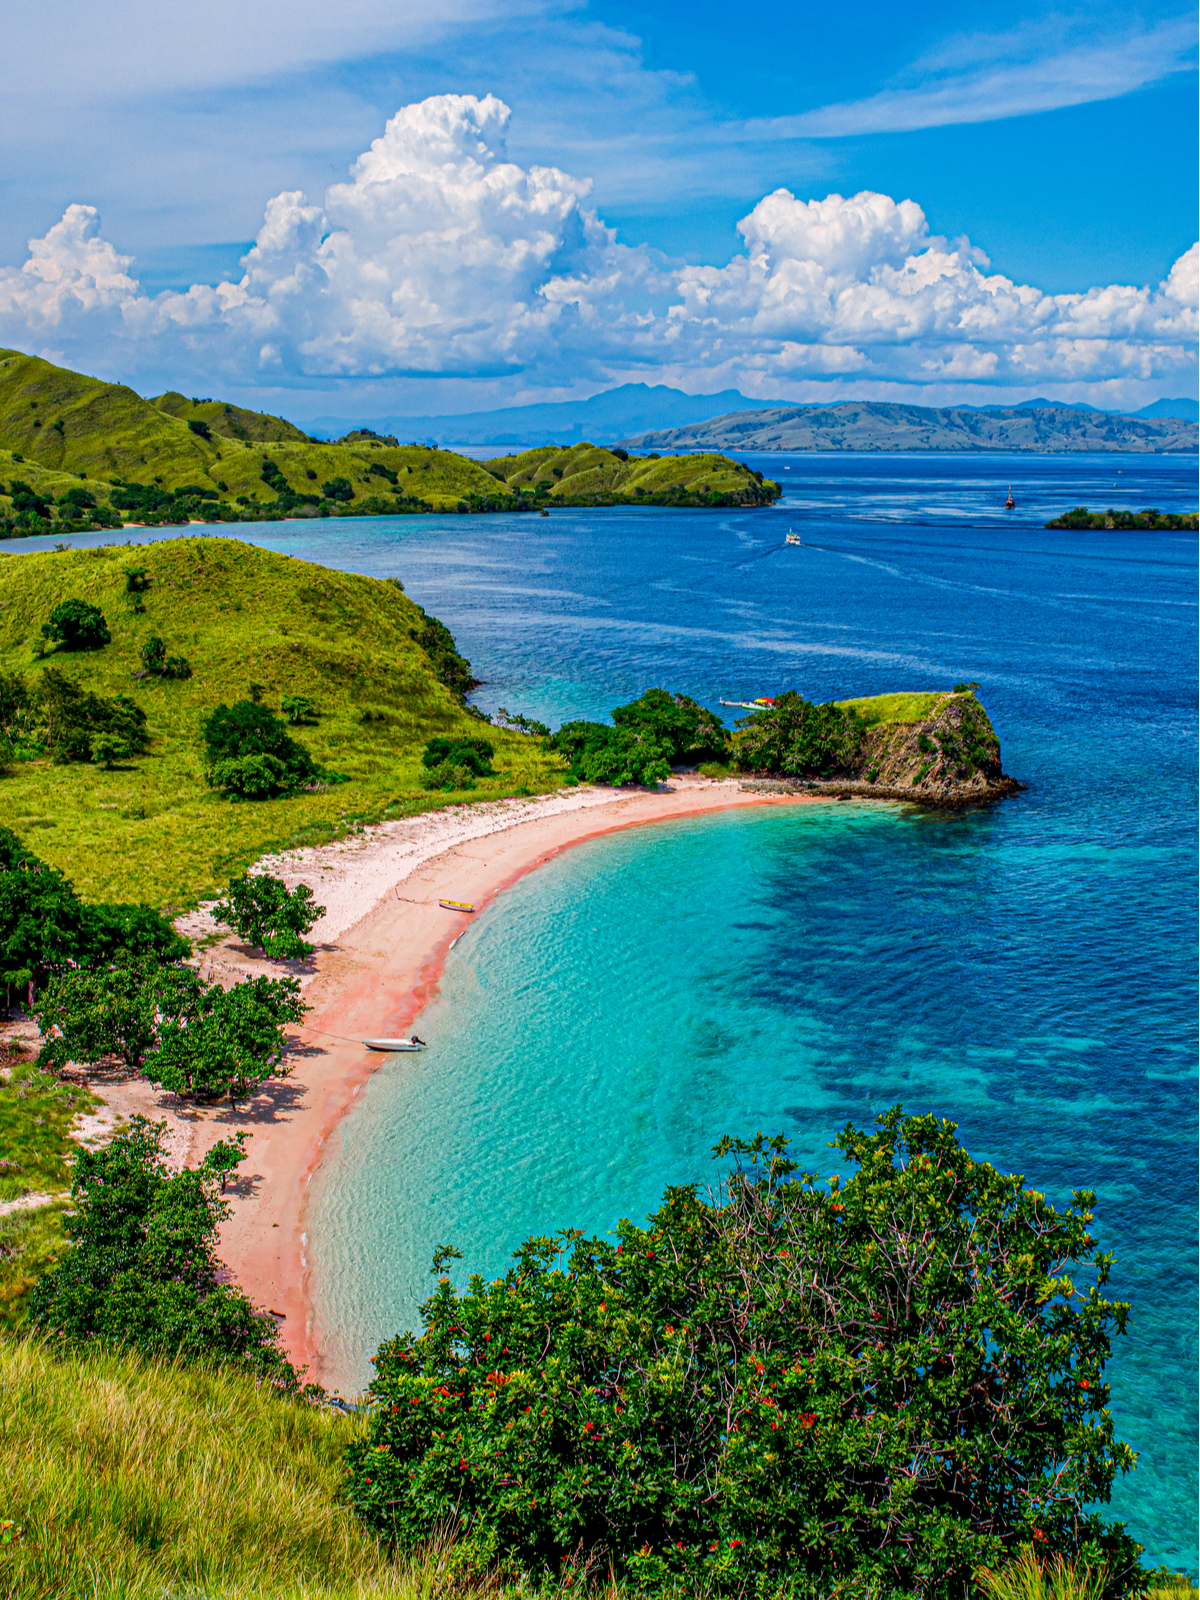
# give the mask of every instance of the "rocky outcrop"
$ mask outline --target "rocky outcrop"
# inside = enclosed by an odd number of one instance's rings
[[[795,793],[866,796],[954,808],[992,801],[1018,792],[1022,786],[1002,771],[1000,741],[983,707],[972,692],[962,691],[943,695],[920,721],[880,721],[865,727],[854,758],[842,774],[801,778],[749,777],[742,782],[743,789],[756,792]]]

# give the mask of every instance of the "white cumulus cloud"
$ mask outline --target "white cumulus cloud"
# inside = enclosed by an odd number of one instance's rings
[[[484,377],[518,373],[540,385],[613,380],[658,369],[699,388],[736,379],[744,385],[836,376],[899,382],[1061,383],[1170,377],[1195,383],[1197,326],[1197,248],[1186,253],[1159,287],[1108,286],[1053,296],[990,271],[986,255],[967,241],[932,237],[919,204],[872,193],[804,201],[783,188],[765,197],[739,225],[745,247],[724,266],[689,266],[619,244],[588,204],[589,184],[555,167],[522,167],[505,156],[508,108],[493,96],[441,95],[404,107],[319,205],[297,190],[273,197],[240,281],[150,297],[140,291],[129,260],[101,238],[95,209],[72,205],[18,269],[0,269],[0,339],[22,348],[130,373],[153,370],[246,384],[402,375]]]

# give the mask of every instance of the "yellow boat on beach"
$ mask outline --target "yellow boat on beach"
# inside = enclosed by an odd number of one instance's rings
[[[467,902],[442,898],[437,902],[441,907],[455,911],[469,913],[473,912],[475,908],[473,904]]]

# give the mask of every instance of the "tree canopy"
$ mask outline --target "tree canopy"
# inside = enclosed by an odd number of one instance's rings
[[[283,880],[268,874],[243,875],[229,880],[227,897],[213,908],[214,916],[252,944],[262,948],[268,956],[281,959],[304,957],[312,954],[313,947],[303,939],[326,909],[314,903],[312,890],[304,884],[289,892]]]
[[[286,725],[264,705],[245,699],[230,706],[218,705],[202,723],[206,772],[211,784],[241,798],[256,799],[294,790],[319,776],[319,769],[308,751],[288,733]]]
[[[1079,1190],[1066,1210],[966,1152],[951,1123],[894,1109],[871,1134],[849,1126],[835,1143],[857,1170],[826,1188],[787,1159],[785,1139],[723,1140],[714,1154],[735,1163],[722,1192],[703,1198],[691,1184],[670,1189],[643,1227],[622,1220],[614,1243],[570,1231],[525,1242],[504,1277],[456,1289],[444,1272],[453,1250],[435,1256],[438,1287],[422,1309],[423,1332],[397,1336],[377,1353],[370,1436],[350,1451],[351,1501],[380,1533],[408,1549],[449,1528],[466,1569],[562,1578],[609,1570],[648,1592],[813,1597],[832,1591],[960,1600],[980,1563],[996,1564],[1025,1543],[1109,1565],[1111,1594],[1125,1593],[1139,1547],[1092,1510],[1134,1458],[1115,1438],[1103,1373],[1113,1334],[1124,1331],[1128,1307],[1104,1298],[1112,1258],[1096,1253],[1089,1227],[1094,1196]]]
[[[72,1245],[62,1261],[38,1282],[31,1297],[30,1328],[69,1342],[96,1340],[168,1359],[239,1367],[294,1391],[300,1380],[280,1347],[274,1319],[254,1308],[241,1290],[220,1281],[221,1265],[215,1254],[217,1227],[230,1210],[218,1193],[219,1181],[244,1158],[243,1139],[220,1141],[198,1167],[171,1171],[164,1158],[166,1123],[152,1124],[138,1115],[98,1152],[82,1147],[73,1167],[72,1207],[64,1226]]]
[[[111,635],[103,614],[98,607],[76,597],[61,602],[54,607],[49,618],[41,627],[42,636],[59,644],[63,649],[68,651],[100,648],[110,643]]]
[[[737,763],[745,771],[766,771],[790,777],[831,776],[853,769],[865,727],[855,710],[832,703],[814,705],[792,690],[777,696],[773,705],[742,719],[737,744]]]

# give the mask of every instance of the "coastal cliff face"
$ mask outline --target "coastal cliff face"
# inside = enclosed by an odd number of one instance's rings
[[[743,781],[743,788],[765,792],[852,794],[956,807],[987,801],[1017,792],[1021,785],[1002,771],[1000,741],[984,708],[971,690],[958,690],[939,695],[897,696],[841,703],[847,730],[834,761],[822,772],[759,772]]]

